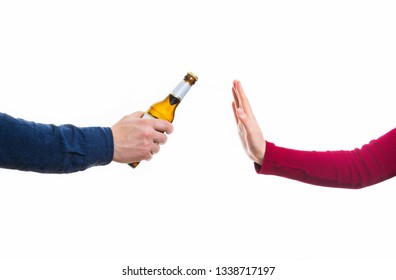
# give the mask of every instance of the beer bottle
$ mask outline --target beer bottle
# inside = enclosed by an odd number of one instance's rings
[[[196,75],[189,71],[184,77],[185,78],[181,81],[179,83],[167,97],[161,101],[153,104],[144,114],[143,118],[154,118],[166,120],[172,123],[174,119],[176,109],[182,100],[190,89],[195,83],[199,79]],[[133,168],[138,166],[139,162],[136,162],[128,164]]]

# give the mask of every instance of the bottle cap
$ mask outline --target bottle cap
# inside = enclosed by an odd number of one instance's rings
[[[186,76],[184,78],[185,81],[188,82],[191,86],[195,84],[195,83],[198,79],[198,78],[194,73],[190,72],[188,72]]]

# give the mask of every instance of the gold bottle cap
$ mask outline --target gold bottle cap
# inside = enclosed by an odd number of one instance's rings
[[[195,84],[195,83],[198,79],[198,78],[194,73],[190,72],[188,72],[186,76],[184,78],[185,81],[188,82],[191,86]]]

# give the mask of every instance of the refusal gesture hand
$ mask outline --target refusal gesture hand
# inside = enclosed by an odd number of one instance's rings
[[[258,164],[262,164],[264,158],[265,150],[266,143],[260,128],[255,118],[248,100],[245,94],[240,81],[234,79],[232,90],[234,100],[232,104],[234,114],[238,129],[238,132],[244,149],[249,158]]]

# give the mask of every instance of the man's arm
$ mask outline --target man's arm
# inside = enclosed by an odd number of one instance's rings
[[[93,166],[105,165],[111,162],[113,158],[114,148],[113,138],[111,128],[103,127],[90,127],[82,128],[71,125],[62,125],[58,126],[50,124],[41,124],[14,118],[6,114],[0,113],[0,167],[5,168],[44,173],[69,173],[84,170]]]

